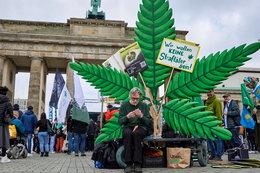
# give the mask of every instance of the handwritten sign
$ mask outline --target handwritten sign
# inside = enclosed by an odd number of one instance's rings
[[[174,40],[166,39],[166,37],[163,41],[160,52],[159,51],[158,57],[156,63],[176,68],[184,71],[191,72],[192,74],[193,71],[200,47],[193,43],[178,39]]]

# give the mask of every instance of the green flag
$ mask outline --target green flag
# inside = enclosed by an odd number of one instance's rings
[[[250,96],[249,95],[248,91],[245,84],[243,84],[245,83],[241,84],[241,88],[242,100],[243,105],[249,106],[250,108],[251,114],[252,114],[254,107],[254,103]]]
[[[89,123],[89,114],[87,110],[85,109],[81,109],[77,108],[74,104],[72,110],[72,118],[73,120],[77,120],[82,122]]]

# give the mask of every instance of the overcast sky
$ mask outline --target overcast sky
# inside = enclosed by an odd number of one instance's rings
[[[186,38],[189,41],[200,44],[201,48],[199,55],[201,57],[227,49],[246,43],[250,44],[259,40],[260,38],[260,0],[205,0],[170,0],[170,6],[173,10],[173,18],[175,18],[175,26],[177,30],[185,30],[189,32]],[[59,22],[66,23],[68,18],[85,18],[87,10],[91,9],[90,4],[90,0],[0,0],[0,19],[4,19],[38,21]],[[130,26],[135,26],[135,21],[137,21],[137,11],[139,11],[139,4],[143,1],[139,0],[102,0],[101,8],[99,9],[106,13],[106,20],[121,20],[126,22]],[[260,67],[260,50],[258,52],[252,55],[253,59],[246,63],[244,67]],[[53,77],[49,74],[48,79],[50,85],[53,81]],[[28,97],[21,93],[20,94],[16,93],[15,97]],[[25,80],[23,79],[17,79],[21,76],[27,76],[23,74],[18,76],[16,80]],[[47,93],[47,99],[49,94],[48,88]],[[90,94],[86,97],[92,97]]]

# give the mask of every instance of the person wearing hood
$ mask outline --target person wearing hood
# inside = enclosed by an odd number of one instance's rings
[[[32,146],[31,146],[33,134],[34,134],[34,131],[36,127],[38,121],[36,116],[33,111],[33,107],[32,106],[28,106],[28,110],[22,115],[21,120],[25,129],[26,140],[27,144],[28,156],[32,156],[31,151]]]
[[[10,118],[13,118],[13,113],[12,106],[7,96],[6,95],[8,91],[8,89],[9,88],[0,86],[0,148],[2,148],[2,154],[1,163],[6,163],[10,162],[10,158],[9,160],[6,154],[7,149],[10,147],[9,134],[8,122],[4,122],[4,117],[5,115],[9,115]]]

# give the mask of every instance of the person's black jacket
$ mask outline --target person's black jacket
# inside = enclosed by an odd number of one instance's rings
[[[9,114],[10,118],[13,118],[13,111],[12,106],[10,102],[8,97],[5,95],[0,94],[0,126],[3,126],[4,124],[4,118],[5,114]]]
[[[89,124],[86,123],[81,121],[75,120],[72,119],[71,128],[72,126],[72,132],[80,134],[85,134],[87,129],[87,125]]]
[[[227,118],[227,128],[232,128],[236,126],[239,126],[240,124],[240,112],[237,102],[233,100],[231,100],[229,106],[228,105]],[[226,101],[224,104],[224,109],[226,105]]]
[[[93,120],[90,120],[89,124],[87,128],[87,135],[91,136],[90,135],[96,136],[94,135],[96,135],[97,127],[97,126]]]

